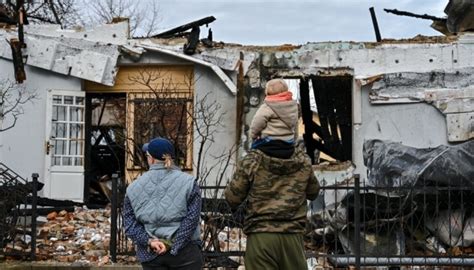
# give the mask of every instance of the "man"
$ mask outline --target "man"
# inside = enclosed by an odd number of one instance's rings
[[[276,145],[257,150],[252,150],[240,161],[231,181],[225,191],[225,197],[230,206],[234,209],[246,200],[246,212],[243,231],[247,236],[247,242],[245,258],[245,266],[246,270],[269,269],[285,269],[292,270],[307,269],[303,243],[303,234],[305,229],[307,209],[307,199],[313,200],[317,197],[319,190],[319,185],[314,175],[309,157],[300,148],[282,149],[277,147],[277,141]],[[280,158],[274,157],[276,152]]]
[[[201,269],[203,264],[202,255],[200,249],[200,223],[201,197],[199,187],[192,176],[181,171],[173,162],[175,155],[174,147],[168,140],[161,138],[155,138],[143,147],[146,152],[149,170],[133,182],[127,189],[123,207],[123,219],[126,235],[134,241],[138,260],[142,263],[143,269]]]

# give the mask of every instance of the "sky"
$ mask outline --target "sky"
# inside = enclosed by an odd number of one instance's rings
[[[214,40],[241,44],[258,45],[303,44],[310,42],[333,41],[375,41],[375,34],[369,11],[370,7],[374,6],[382,38],[409,38],[420,34],[429,36],[442,35],[430,27],[431,21],[393,15],[385,12],[384,8],[408,11],[415,13],[445,17],[444,10],[448,0],[330,0],[323,1],[319,0],[158,0],[161,17],[160,27],[163,31],[208,16],[213,16],[217,19],[208,26],[212,29]],[[201,38],[207,37],[207,28],[201,26]]]

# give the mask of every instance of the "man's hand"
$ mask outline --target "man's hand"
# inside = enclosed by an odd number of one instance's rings
[[[150,241],[150,246],[153,251],[160,255],[166,253],[167,249],[166,245],[158,239],[154,239]]]

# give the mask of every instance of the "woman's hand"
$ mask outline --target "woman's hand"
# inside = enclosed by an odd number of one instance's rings
[[[165,244],[158,239],[152,239],[150,242],[150,246],[153,251],[160,255],[161,255],[167,252],[167,248]]]

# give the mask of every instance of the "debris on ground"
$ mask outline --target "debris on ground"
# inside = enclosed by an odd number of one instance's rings
[[[111,212],[110,206],[104,209],[89,209],[84,205],[83,207],[75,207],[74,213],[63,210],[59,212],[51,212],[45,217],[46,222],[38,227],[37,233],[36,257],[38,262],[51,263],[69,263],[78,266],[100,266],[112,264],[109,248],[110,244]],[[201,228],[201,235],[205,240],[203,244],[207,252],[245,251],[246,237],[243,233],[241,228],[233,228],[226,226],[222,228],[213,227],[212,229],[202,221]],[[132,255],[117,255],[117,263],[122,265],[139,264],[134,254],[134,245],[130,239],[121,239],[128,242],[122,244],[121,254],[127,253]],[[6,251],[30,252],[29,246],[32,238],[26,234],[18,234],[16,240],[6,246]],[[243,257],[235,256],[229,258],[239,265],[243,265]]]
[[[110,209],[104,209],[90,210],[84,207],[76,207],[74,212],[69,212],[65,211],[48,213],[47,218],[48,222],[44,224],[38,229],[37,242],[37,260],[52,260],[62,262],[71,262],[96,263],[101,265],[108,264],[110,261],[108,253],[110,240]]]
[[[36,257],[38,261],[43,261],[67,263],[72,263],[83,266],[90,265],[106,265],[112,263],[109,255],[111,214],[110,208],[90,210],[85,207],[76,207],[74,212],[68,212],[64,210],[59,212],[51,212],[46,216],[47,222],[38,227],[37,234]],[[27,248],[29,241],[19,238],[15,242],[7,245],[7,249],[12,248],[18,249]],[[135,264],[136,260],[135,256],[118,256],[118,259],[121,264]]]

